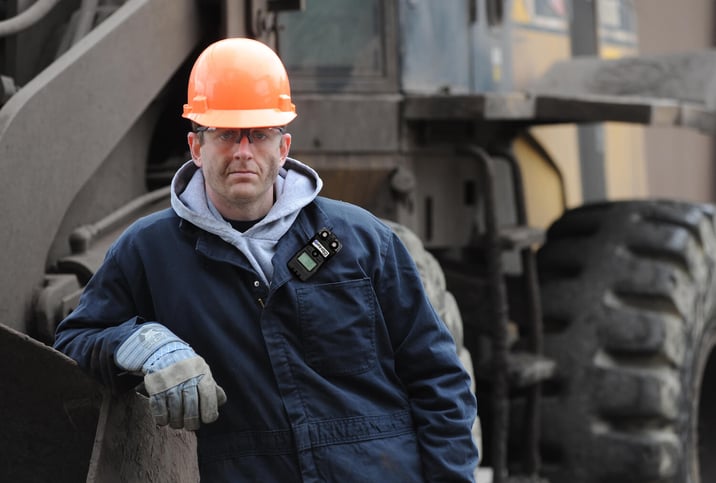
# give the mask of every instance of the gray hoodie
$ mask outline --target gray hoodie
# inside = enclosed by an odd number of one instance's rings
[[[207,196],[202,171],[190,160],[177,171],[172,181],[171,198],[172,207],[179,217],[208,232],[216,235],[242,252],[265,283],[270,284],[273,272],[272,260],[278,240],[286,233],[297,217],[301,209],[313,201],[320,191],[323,184],[317,173],[310,167],[292,158],[287,158],[274,185],[276,200],[268,214],[254,226],[242,233],[234,229],[221,215]]]

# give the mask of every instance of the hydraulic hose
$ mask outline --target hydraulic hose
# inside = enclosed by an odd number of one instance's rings
[[[99,0],[82,0],[76,29],[73,34],[72,45],[76,44],[80,40],[90,31],[92,30],[95,18],[99,4]]]
[[[29,27],[44,17],[60,0],[37,0],[34,4],[19,14],[11,18],[0,21],[0,37],[3,37],[15,34]]]

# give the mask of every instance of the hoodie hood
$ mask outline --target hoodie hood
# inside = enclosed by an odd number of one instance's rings
[[[171,205],[179,217],[208,232],[216,235],[242,252],[265,283],[269,285],[273,272],[272,260],[276,244],[292,225],[302,208],[312,202],[321,190],[323,183],[317,173],[310,167],[292,158],[287,158],[274,184],[276,200],[268,214],[251,228],[243,233],[236,230],[221,215],[207,196],[202,171],[190,160],[179,169],[172,180],[171,197]]]

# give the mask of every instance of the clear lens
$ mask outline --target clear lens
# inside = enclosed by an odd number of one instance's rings
[[[197,131],[205,131],[210,140],[221,144],[230,145],[241,142],[245,135],[250,143],[260,145],[265,144],[273,140],[284,132],[283,128],[274,127],[264,128],[236,129],[206,127],[197,129]]]

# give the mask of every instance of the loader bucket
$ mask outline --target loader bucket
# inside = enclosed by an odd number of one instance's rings
[[[199,480],[196,459],[196,443],[193,433],[156,427],[144,399],[133,391],[116,398],[81,370],[76,363],[59,352],[28,336],[0,324],[0,481],[25,482],[51,481],[56,483],[83,482],[94,483],[138,481],[149,482],[195,482]]]

